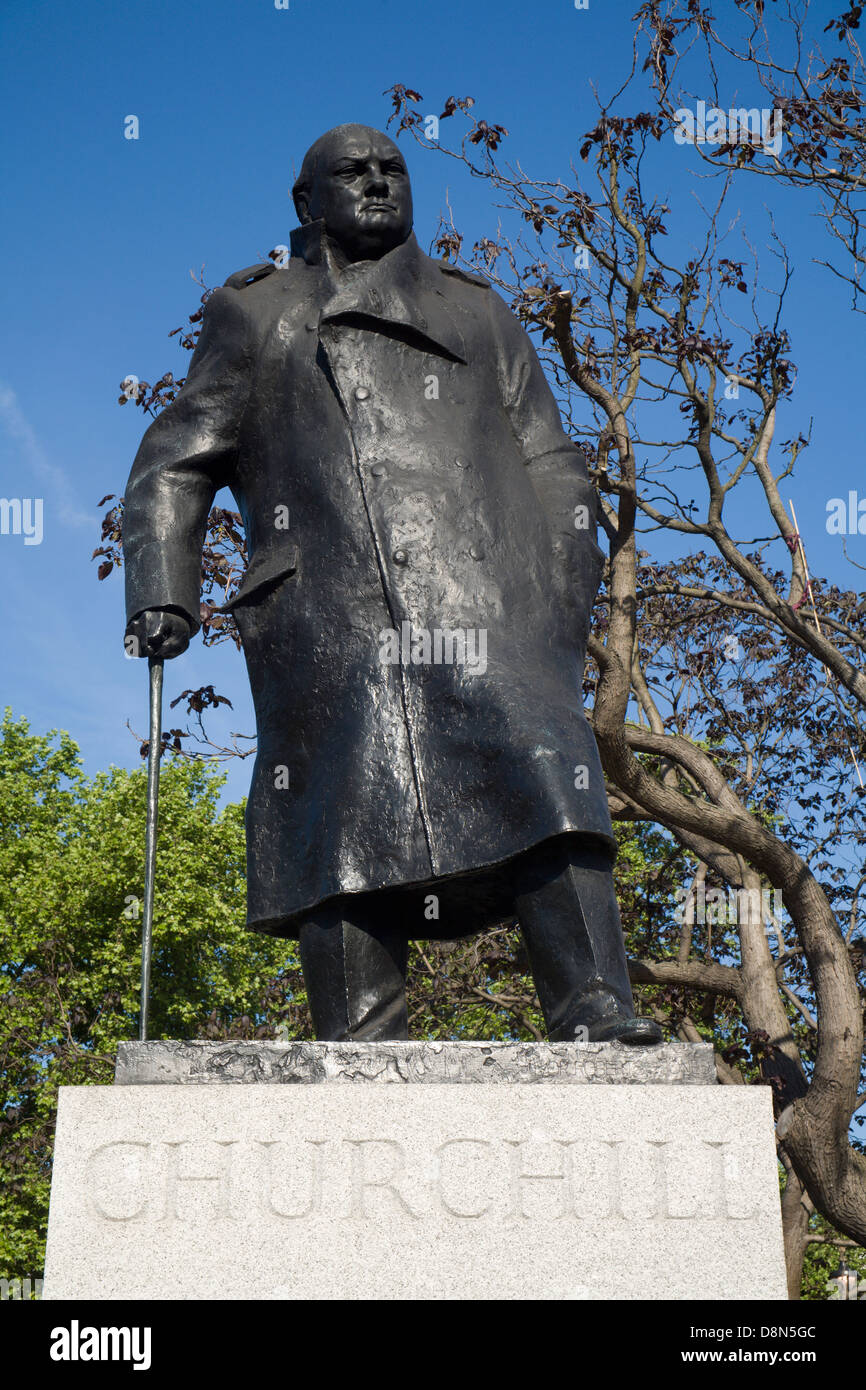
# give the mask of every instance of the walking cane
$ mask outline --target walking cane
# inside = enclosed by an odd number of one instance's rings
[[[157,831],[161,741],[163,669],[163,658],[149,657],[149,685],[150,699],[147,790],[145,874],[142,933],[140,1019],[139,1037],[142,1042],[147,1040],[151,960],[153,910]]]

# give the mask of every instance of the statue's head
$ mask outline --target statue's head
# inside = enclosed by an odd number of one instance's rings
[[[387,135],[370,127],[354,124],[336,126],[318,138],[306,153],[292,195],[301,224],[323,219],[327,235],[349,261],[377,259],[405,241],[412,231],[413,213],[409,176],[401,152]]]

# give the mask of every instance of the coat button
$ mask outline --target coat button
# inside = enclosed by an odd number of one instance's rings
[[[305,329],[309,332],[315,332],[318,326],[316,322],[312,321],[305,322]]]
[[[355,399],[359,401],[363,401],[369,398],[370,394],[369,389],[363,386],[358,386],[354,392]]]
[[[371,475],[378,478],[387,477],[387,466],[382,462],[376,462],[371,465],[370,470]]]
[[[454,462],[457,467],[463,469],[469,466],[465,460],[461,458],[455,458]]]
[[[469,549],[469,553],[470,557],[477,561],[482,561],[485,557],[485,553],[483,548],[478,545],[472,545]]]
[[[392,558],[395,564],[402,566],[408,564],[408,555],[407,550],[400,548],[394,550]]]

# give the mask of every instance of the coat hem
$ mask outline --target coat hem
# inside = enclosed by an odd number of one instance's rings
[[[412,894],[428,893],[446,897],[457,910],[467,913],[466,925],[458,929],[441,920],[425,923],[425,929],[409,933],[409,940],[455,939],[474,934],[514,915],[508,881],[492,882],[492,876],[501,877],[500,871],[513,865],[526,854],[544,844],[571,837],[603,849],[609,855],[612,868],[617,852],[615,836],[570,826],[540,835],[507,855],[452,874],[394,883],[389,881],[359,890],[337,890],[317,898],[305,905],[279,917],[247,919],[246,929],[257,934],[276,938],[297,940],[303,918],[340,898],[348,898],[360,901],[373,895],[397,902]]]

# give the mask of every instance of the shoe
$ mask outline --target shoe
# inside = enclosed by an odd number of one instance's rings
[[[631,1045],[657,1045],[663,1041],[662,1031],[658,1023],[647,1017],[616,1017],[606,1020],[602,1020],[589,1026],[588,1030],[588,1042],[619,1042]]]
[[[656,1045],[664,1041],[660,1025],[650,1018],[633,1016],[632,1001],[621,996],[599,981],[588,989],[576,1000],[572,1000],[567,1020],[550,1033],[550,1041],[620,1042],[631,1045]]]

